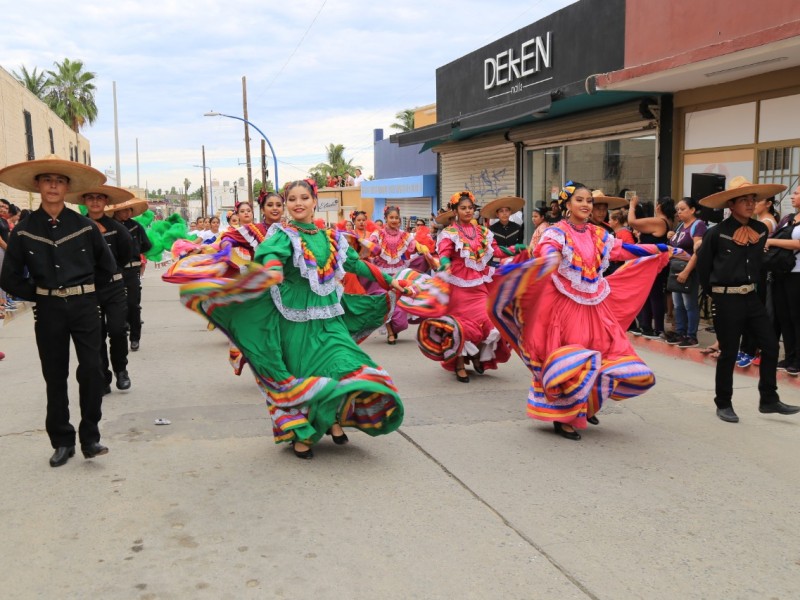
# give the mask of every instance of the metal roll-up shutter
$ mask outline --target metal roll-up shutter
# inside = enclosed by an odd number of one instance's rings
[[[642,102],[638,101],[600,109],[587,111],[573,115],[526,125],[510,130],[507,136],[512,142],[522,142],[527,146],[537,146],[564,143],[576,140],[585,140],[657,128],[657,121],[653,118],[643,116],[640,106]]]
[[[430,213],[432,212],[431,203],[431,198],[425,197],[420,198],[396,199],[386,199],[386,206],[397,206],[400,210],[400,214],[403,226],[406,227],[408,219],[411,217],[424,219],[426,223],[430,221]]]
[[[508,142],[502,137],[503,142],[490,146],[455,152],[456,145],[440,150],[440,197],[444,206],[453,194],[466,189],[474,194],[479,205],[501,196],[516,195],[516,153],[514,144]]]

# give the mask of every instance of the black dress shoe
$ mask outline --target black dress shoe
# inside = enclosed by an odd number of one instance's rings
[[[81,446],[82,452],[85,458],[88,459],[107,454],[109,451],[109,449],[98,442],[94,442],[87,444],[82,444]]]
[[[343,445],[348,444],[349,440],[348,436],[344,433],[340,435],[334,435],[331,428],[325,433],[331,436],[335,444],[339,445]]]
[[[313,451],[311,447],[305,450],[300,450],[296,449],[294,441],[291,442],[293,451],[296,457],[301,459],[308,460],[312,459],[314,455],[313,456]]]
[[[739,418],[734,411],[732,407],[728,407],[726,408],[717,408],[716,413],[717,417],[725,422],[734,423],[739,423]]]
[[[140,342],[138,340],[136,341],[131,341],[130,343],[130,347],[131,351],[138,351],[140,346]]]
[[[117,389],[122,390],[126,390],[130,389],[131,385],[131,381],[128,374],[127,370],[124,370],[116,373],[116,378],[117,380],[116,385]]]
[[[587,422],[594,425],[599,425],[599,419],[597,416],[593,415],[593,416],[587,418]]]
[[[65,446],[56,448],[54,453],[49,461],[51,467],[58,467],[66,464],[69,459],[75,455],[75,446]]]
[[[110,394],[112,390],[111,389],[110,384],[106,384],[104,388],[103,389],[103,393],[102,391],[103,396]]]
[[[474,369],[478,374],[484,374],[485,370],[479,356],[475,356],[471,357],[471,361]]]
[[[788,405],[778,400],[777,402],[759,406],[759,412],[764,413],[775,413],[785,415],[795,414],[800,412],[800,406],[792,405]]]
[[[559,422],[553,422],[555,432],[564,438],[576,441],[581,439],[581,435],[576,431],[568,431],[563,428],[563,424]]]
[[[467,374],[463,376],[458,375],[458,371],[464,371],[464,373],[466,373],[466,369],[461,368],[463,369],[457,369],[456,372],[456,377],[459,382],[465,383],[469,383],[470,379],[468,374]]]

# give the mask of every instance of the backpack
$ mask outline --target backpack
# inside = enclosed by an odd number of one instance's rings
[[[796,264],[796,256],[798,252],[789,249],[774,247],[769,247],[765,253],[762,263],[763,268],[767,271],[779,274],[788,273],[792,271]],[[796,225],[793,217],[784,223],[772,234],[771,239],[791,240],[793,230]]]

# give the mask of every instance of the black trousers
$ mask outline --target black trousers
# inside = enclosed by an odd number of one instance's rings
[[[800,273],[788,273],[775,276],[773,284],[773,297],[777,319],[780,323],[787,363],[790,366],[800,367],[800,318]]]
[[[103,382],[100,357],[101,333],[100,311],[96,295],[92,293],[62,298],[51,296],[37,296],[36,303],[33,309],[35,321],[35,335],[44,379],[46,384],[47,402],[46,430],[53,448],[75,445],[75,430],[70,421],[68,390],[70,338],[74,345],[78,362],[77,375],[81,414],[78,436],[81,444],[89,444],[100,440],[99,423],[101,416]]]
[[[716,389],[715,402],[718,408],[727,408],[732,406],[733,385],[733,373],[743,334],[747,333],[761,351],[761,362],[759,368],[759,382],[758,386],[761,406],[778,401],[776,377],[778,354],[778,342],[763,303],[755,292],[747,294],[712,294],[714,311],[713,318],[714,326],[719,344],[720,354],[717,360],[715,385]]]
[[[110,364],[114,374],[127,369],[128,343],[125,327],[128,309],[126,294],[126,289],[122,281],[117,281],[97,292],[101,312],[102,331],[100,352],[102,369],[106,383],[111,383],[113,374],[109,370],[109,347],[110,349]],[[108,346],[105,342],[108,338]]]
[[[129,327],[129,337],[130,341],[140,341],[141,337],[141,293],[140,270],[139,266],[123,270],[123,278],[127,294],[127,320]]]

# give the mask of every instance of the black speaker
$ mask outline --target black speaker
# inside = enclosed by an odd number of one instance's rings
[[[691,183],[691,196],[694,200],[698,201],[710,195],[725,190],[726,176],[712,173],[693,173]],[[724,215],[723,209],[711,209],[700,205],[698,213],[699,218],[707,222],[719,223],[723,219]]]

